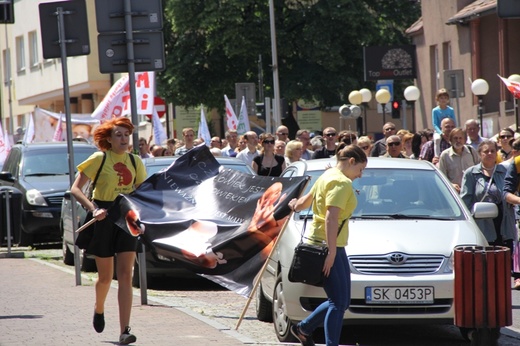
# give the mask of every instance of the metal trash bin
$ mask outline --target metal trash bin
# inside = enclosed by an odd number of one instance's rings
[[[0,246],[4,246],[8,244],[7,238],[8,232],[7,233],[8,222],[9,220],[11,239],[11,244],[19,244],[20,240],[21,217],[22,201],[22,195],[21,191],[13,187],[7,186],[0,186]],[[7,208],[7,200],[9,200],[9,208]],[[7,213],[7,209],[9,209],[9,219]]]
[[[499,335],[498,328],[512,325],[511,270],[511,254],[509,248],[498,246],[461,246],[454,249],[454,271],[455,275],[454,288],[455,325],[462,328],[469,328],[474,329],[471,339],[473,345],[494,345]]]

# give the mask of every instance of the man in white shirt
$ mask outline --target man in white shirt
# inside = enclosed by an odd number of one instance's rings
[[[257,150],[258,142],[258,138],[257,134],[253,131],[249,131],[244,134],[244,138],[247,142],[246,144],[246,148],[238,153],[236,157],[246,163],[247,165],[252,166],[253,159],[261,153]]]
[[[228,142],[228,145],[222,149],[222,156],[229,157],[236,157],[237,153],[236,150],[238,142],[238,135],[236,130],[229,130],[225,132],[225,137]]]
[[[467,144],[472,145],[473,149],[477,150],[479,144],[486,138],[481,137],[479,133],[480,131],[480,126],[478,121],[474,119],[470,119],[465,122],[465,130],[468,138],[467,139]]]

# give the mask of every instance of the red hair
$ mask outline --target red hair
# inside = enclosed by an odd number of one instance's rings
[[[107,140],[111,137],[113,129],[116,127],[122,127],[130,131],[130,134],[133,134],[134,126],[129,118],[123,117],[117,117],[106,121],[96,128],[94,132],[94,141],[101,150],[105,151],[111,149],[111,143]]]

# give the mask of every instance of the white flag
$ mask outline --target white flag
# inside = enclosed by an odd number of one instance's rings
[[[28,124],[26,127],[23,140],[23,143],[32,143],[33,139],[34,139],[35,131],[34,125],[33,114],[31,113],[29,117]]]
[[[155,144],[160,145],[167,140],[167,136],[165,132],[164,128],[161,122],[156,109],[154,106],[152,113],[152,121],[153,129]]]
[[[105,97],[92,114],[92,117],[98,119],[102,122],[112,118],[129,115],[131,111],[129,77],[124,75],[113,85]],[[138,114],[152,114],[154,103],[154,72],[141,72],[135,74],[136,101]]]
[[[245,97],[243,96],[238,120],[237,133],[238,135],[242,135],[249,131],[250,131],[249,116],[248,118],[247,108],[245,100]]]
[[[2,130],[2,126],[0,121],[0,167],[1,169],[1,165],[6,159],[11,147],[10,141],[8,136],[7,131]]]
[[[197,138],[201,138],[205,141],[205,145],[209,147],[211,142],[211,137],[208,126],[204,110],[204,108],[201,104],[201,119],[199,125],[198,131]]]
[[[234,111],[227,96],[225,95],[224,94],[226,109],[226,118],[228,130],[237,130],[238,124],[238,120]]]
[[[63,141],[63,137],[62,120],[62,115],[60,112],[58,123],[56,127],[55,132],[53,137],[53,141],[55,142],[59,141]]]

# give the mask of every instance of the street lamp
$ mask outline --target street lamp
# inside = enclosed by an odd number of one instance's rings
[[[386,89],[379,89],[376,93],[375,97],[377,102],[382,106],[383,116],[383,124],[386,123],[385,105],[389,102],[391,97],[390,92]]]
[[[411,104],[412,112],[412,131],[414,134],[416,130],[415,111],[415,102],[419,99],[420,95],[421,94],[419,89],[415,86],[408,86],[404,91],[404,96],[407,102]]]
[[[487,94],[489,90],[489,86],[487,82],[483,79],[477,79],[472,82],[471,89],[473,94],[477,96],[478,100],[478,110],[480,125],[480,135],[483,136],[483,127],[484,129],[483,122],[483,96]]]
[[[358,105],[362,103],[363,98],[362,94],[359,91],[355,90],[349,94],[348,99],[350,103],[357,106]],[[356,126],[358,135],[361,136],[363,129],[363,118],[358,116],[356,120]]]
[[[519,122],[519,107],[518,100],[513,93],[514,105],[515,118],[516,126],[516,131],[518,131],[520,125]],[[518,74],[513,74],[508,77],[508,80],[513,82],[520,83],[520,75]]]
[[[369,89],[365,88],[359,90],[362,96],[362,101],[364,112],[364,128],[363,134],[366,135],[367,121],[367,113],[368,103],[372,98],[372,93]]]

